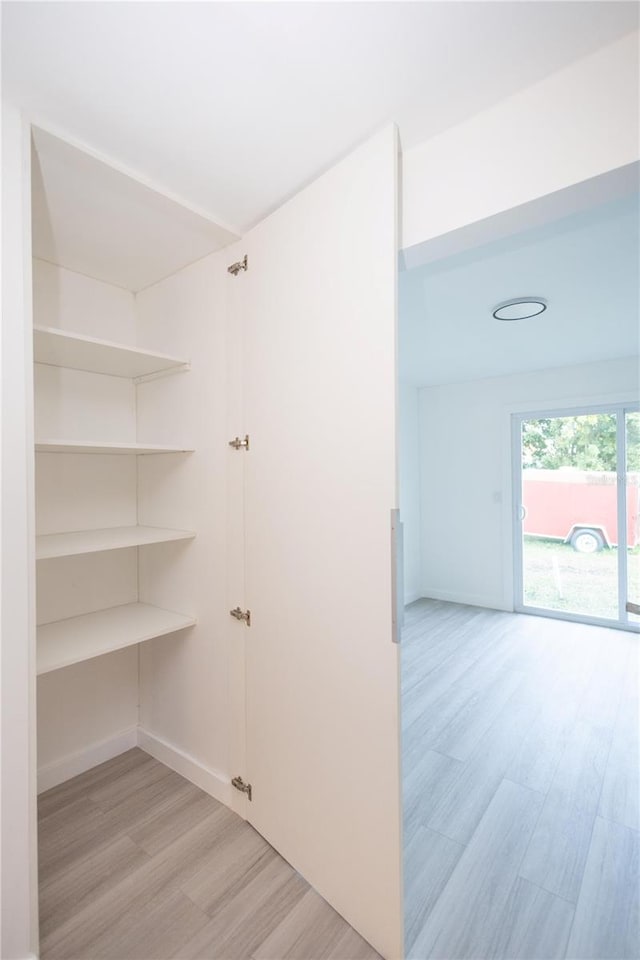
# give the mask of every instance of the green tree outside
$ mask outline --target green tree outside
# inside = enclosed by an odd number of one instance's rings
[[[523,467],[533,469],[558,469],[562,467],[572,467],[587,471],[616,471],[616,416],[611,414],[589,414],[579,416],[546,418],[524,421],[522,429]],[[627,470],[640,472],[640,412],[627,413]]]

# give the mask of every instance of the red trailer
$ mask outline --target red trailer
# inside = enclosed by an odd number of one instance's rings
[[[524,534],[560,540],[569,543],[581,552],[591,552],[617,545],[617,482],[615,473],[583,471],[571,468],[563,468],[556,470],[524,469],[523,474],[523,504],[525,509]],[[627,535],[629,548],[640,544],[639,508],[640,473],[628,473],[627,478]]]

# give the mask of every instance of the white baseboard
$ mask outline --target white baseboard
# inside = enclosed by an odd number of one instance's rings
[[[412,603],[418,600],[423,598],[423,595],[420,591],[416,591],[404,596],[404,605],[407,606]]]
[[[58,760],[39,768],[37,777],[39,794],[81,773],[138,745],[138,732],[136,727],[131,727],[111,737],[93,744],[82,750],[65,756]]]
[[[206,766],[198,760],[161,738],[139,727],[137,731],[137,743],[140,748],[181,775],[213,797],[226,805],[231,806],[231,786],[230,779],[222,773]]]
[[[195,758],[161,738],[140,727],[131,727],[111,737],[42,767],[38,771],[38,793],[45,791],[130,749],[137,746],[187,779],[224,804],[230,806],[232,800],[230,779],[222,773],[207,767]]]
[[[423,598],[479,607],[509,612],[513,612],[513,607],[505,604],[504,600],[489,596],[477,595],[470,595],[430,589],[424,589],[421,595]]]

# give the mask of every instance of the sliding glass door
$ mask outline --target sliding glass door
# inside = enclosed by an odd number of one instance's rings
[[[619,405],[574,411],[557,411],[514,416],[515,566],[516,610],[635,629],[640,626],[640,529],[639,525],[640,417],[637,407]]]
[[[628,533],[628,541],[625,602],[625,609],[629,623],[640,627],[640,412],[636,410],[626,410],[624,421],[624,443],[623,460],[627,478],[626,491],[626,525]]]

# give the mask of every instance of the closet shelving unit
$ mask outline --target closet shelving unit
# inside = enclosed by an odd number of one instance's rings
[[[183,629],[197,623],[194,617],[137,601],[39,625],[37,632],[37,671],[39,675]],[[50,327],[34,326],[34,360],[38,363],[110,376],[120,377],[140,382],[191,369],[189,361]],[[44,560],[191,539],[196,535],[191,531],[138,525],[100,529],[77,530],[37,536],[36,541],[36,560]],[[193,448],[139,443],[121,443],[43,438],[36,441],[35,450],[40,453],[150,455],[193,452]]]
[[[112,342],[69,332],[55,328],[35,325],[34,330],[34,360],[39,363],[137,380],[190,369],[189,361]]]
[[[196,624],[195,618],[147,604],[136,602],[42,625],[38,628],[37,641],[37,675],[42,674],[177,631]]]
[[[137,525],[133,526],[78,531],[56,534],[43,535],[36,537],[36,560],[49,559],[104,551],[195,538],[195,532]]]
[[[125,454],[133,455],[183,453],[193,452],[193,448],[178,447],[159,445],[150,445],[135,443],[127,443],[119,444],[111,442],[91,441],[71,441],[59,439],[42,439],[36,441],[35,452],[90,454]]]

